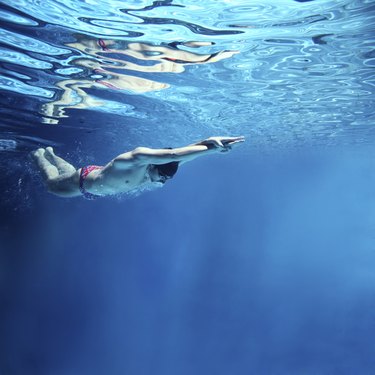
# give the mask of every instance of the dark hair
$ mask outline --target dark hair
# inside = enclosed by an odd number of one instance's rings
[[[155,166],[155,167],[158,171],[159,175],[160,175],[167,178],[171,178],[175,175],[177,171],[179,166],[179,162],[172,162],[164,164],[156,165]]]

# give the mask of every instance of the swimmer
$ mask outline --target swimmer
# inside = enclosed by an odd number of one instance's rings
[[[244,137],[212,137],[184,147],[176,148],[153,149],[144,147],[138,147],[131,151],[121,154],[104,166],[91,165],[77,169],[72,165],[54,153],[53,147],[40,148],[32,153],[42,175],[49,192],[62,197],[73,197],[82,196],[89,199],[140,190],[146,185],[152,184],[161,185],[173,177],[180,165],[201,156],[219,152],[226,152],[244,141]]]

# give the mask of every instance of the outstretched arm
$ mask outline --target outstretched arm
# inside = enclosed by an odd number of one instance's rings
[[[120,155],[114,159],[114,163],[118,165],[128,166],[130,165],[160,164],[164,164],[175,161],[182,163],[192,160],[200,156],[207,155],[211,153],[222,152],[228,152],[233,146],[243,142],[245,137],[211,137],[201,141],[184,147],[171,149],[154,149],[143,147],[139,147],[132,151]]]

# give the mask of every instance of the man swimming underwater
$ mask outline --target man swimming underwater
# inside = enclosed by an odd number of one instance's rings
[[[143,147],[139,147],[131,151],[121,154],[104,166],[88,166],[77,169],[62,158],[56,155],[51,147],[37,149],[32,154],[36,161],[48,189],[52,193],[62,197],[74,197],[82,195],[89,200],[104,196],[131,192],[151,184],[159,185],[164,183],[169,179],[173,177],[180,165],[195,158],[212,153],[229,151],[235,145],[244,142],[244,137],[211,137],[201,141],[181,148],[163,149],[154,149]]]

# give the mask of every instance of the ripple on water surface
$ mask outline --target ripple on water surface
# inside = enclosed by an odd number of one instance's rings
[[[340,143],[344,136],[348,142],[372,142],[375,138],[373,106],[374,102],[375,62],[373,34],[375,8],[372,1],[312,1],[306,2],[269,0],[252,4],[245,0],[221,1],[208,0],[201,4],[185,0],[160,2],[140,1],[55,1],[19,0],[16,7],[1,1],[0,88],[3,94],[2,104],[7,112],[14,110],[14,118],[3,117],[3,126],[14,125],[17,117],[23,123],[20,99],[12,99],[12,94],[25,98],[25,109],[40,113],[34,126],[64,124],[79,111],[104,112],[108,117],[117,116],[116,124],[123,129],[135,129],[123,126],[136,120],[158,129],[163,124],[164,130],[178,141],[214,133],[250,135],[258,147],[279,144],[289,145],[313,142],[328,144]]]

